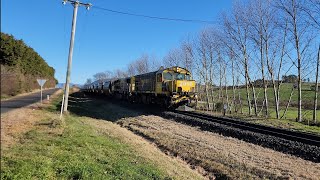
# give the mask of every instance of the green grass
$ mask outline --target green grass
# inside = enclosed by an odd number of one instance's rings
[[[284,105],[289,99],[293,84],[291,83],[285,83],[280,86],[280,100]],[[311,91],[310,88],[310,84],[302,84],[302,99],[303,103],[313,103],[314,93],[314,91]],[[274,97],[273,88],[269,87],[267,90],[267,94],[268,100],[271,105],[274,105]],[[264,96],[263,92],[263,88],[255,88],[256,92],[257,100],[259,101],[263,101]],[[292,103],[297,103],[298,95],[298,90],[296,89],[294,89],[292,97]],[[246,90],[247,89],[243,88],[239,90],[241,95],[242,100],[245,101],[246,99]],[[230,98],[232,95],[232,90],[228,90],[228,94]],[[250,94],[251,92],[251,87],[250,89]],[[252,94],[250,98],[252,99]]]
[[[296,119],[298,116],[297,111],[298,113],[297,108],[291,107],[289,107],[287,111],[285,116],[283,116],[282,120],[285,119],[292,120],[296,120]],[[306,123],[310,122],[310,124],[311,124],[313,116],[313,110],[308,110],[302,109],[302,118]],[[276,112],[274,107],[269,107],[269,118],[274,119],[276,119]],[[245,106],[244,105],[243,110],[244,115],[248,115],[249,112],[248,107],[249,106]],[[285,107],[280,107],[280,116],[281,118],[285,110]],[[317,113],[317,117],[320,118],[320,110],[317,110],[316,113]],[[254,115],[254,107],[252,107],[252,115]],[[262,117],[262,114],[265,112],[262,112],[258,115]],[[260,111],[262,107],[258,107],[258,111]]]
[[[312,107],[313,103],[314,93],[315,92],[310,89],[310,87],[312,84],[308,83],[303,83],[302,86],[302,106],[307,105],[308,107]],[[291,83],[283,83],[280,87],[280,103],[285,106],[289,99],[293,84]],[[267,94],[269,105],[274,105],[274,96],[273,89],[274,88],[271,87],[267,88]],[[236,98],[238,99],[239,95],[237,94],[240,93],[241,99],[245,104],[246,102],[246,88],[236,89]],[[255,88],[257,100],[261,102],[263,101],[264,97],[263,88]],[[294,89],[291,102],[293,104],[297,104],[298,96],[298,90]],[[229,99],[233,96],[233,92],[231,88],[227,90],[229,98]],[[215,97],[217,100],[219,91],[218,89],[214,91],[215,95]],[[252,90],[253,89],[249,88],[250,96],[251,101],[252,99]],[[205,101],[204,94],[202,96],[202,100]],[[225,97],[225,89],[223,89],[223,94]],[[318,99],[318,104],[320,103]]]
[[[71,116],[66,117],[66,125],[62,133],[56,133],[38,127],[30,131],[24,135],[16,146],[2,152],[1,165],[1,179],[163,179],[167,176],[156,167],[137,155],[133,149],[114,138],[108,137],[97,132],[91,127],[82,123],[82,119],[76,116]],[[44,120],[43,124],[47,124]]]
[[[9,98],[11,96],[6,95],[2,94],[4,95],[1,95],[1,100],[5,100]]]

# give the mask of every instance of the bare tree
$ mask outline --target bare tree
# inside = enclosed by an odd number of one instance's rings
[[[261,71],[263,88],[264,92],[264,102],[263,102],[265,110],[265,116],[267,117],[269,112],[268,108],[267,85],[265,75],[265,59],[266,57],[268,63],[268,46],[267,42],[269,37],[268,33],[271,16],[272,13],[268,11],[270,11],[271,6],[269,6],[268,1],[253,1],[248,8],[250,9],[250,13],[251,21],[249,21],[250,25],[251,38],[252,38],[256,46],[258,47],[260,56],[260,67]]]
[[[142,74],[145,73],[150,72],[149,57],[147,54],[142,55],[138,60],[136,60],[135,64],[136,62],[137,72],[138,74]]]
[[[209,79],[210,61],[208,57],[207,58],[208,52],[207,54],[208,48],[207,44],[208,46],[209,31],[205,29],[206,30],[201,31],[199,35],[199,38],[196,44],[196,49],[198,53],[198,61],[196,62],[197,66],[197,70],[199,74],[201,79],[203,79],[204,83],[205,99],[206,97],[207,106],[207,110],[211,109],[210,108],[209,93],[210,82]]]
[[[235,79],[235,60],[234,53],[232,48],[231,47],[228,54],[229,56],[229,58],[231,62],[231,66],[232,80],[232,95],[233,93],[232,98],[233,96],[232,101],[232,107],[234,107],[234,111],[237,112],[236,101],[236,94]]]
[[[319,46],[317,60],[316,76],[315,89],[314,103],[313,118],[314,123],[316,123],[317,119],[317,112],[316,114],[317,108],[317,103],[318,99],[317,98],[318,92],[318,88],[319,84],[318,83],[319,73],[320,57],[320,44]]]
[[[280,117],[280,88],[282,84],[281,76],[280,76],[284,59],[286,48],[287,29],[288,25],[287,21],[285,21],[285,25],[283,29],[284,30],[279,32],[283,32],[283,36],[282,40],[278,41],[279,43],[279,45],[277,47],[281,48],[280,55],[280,60],[278,65],[277,80],[277,84],[275,89],[275,86],[274,79],[273,82],[273,87],[274,91],[276,89],[275,97],[275,102],[276,116],[278,120]],[[269,73],[272,72],[270,68],[269,69]],[[293,65],[289,68],[288,72],[290,69]]]
[[[252,89],[253,101],[254,105],[255,115],[257,115],[257,104],[256,100],[255,89],[251,81],[249,73],[249,56],[248,51],[249,25],[248,20],[249,16],[248,13],[248,9],[240,4],[236,4],[235,7],[232,12],[232,16],[228,17],[224,15],[224,23],[225,31],[229,38],[232,40],[236,47],[239,52],[239,57],[241,57],[241,61],[240,61],[243,66],[244,70],[245,84],[246,88],[247,100],[249,115],[251,115],[251,104],[249,88],[250,86]]]
[[[217,65],[216,67],[217,62],[222,65],[223,63],[223,57],[222,53],[223,47],[221,41],[220,33],[217,28],[206,28],[203,32],[203,40],[204,46],[206,50],[207,64],[209,68],[208,71],[208,78],[209,76],[208,85],[208,90],[210,90],[211,102],[212,100],[213,105],[212,110],[216,110],[216,101],[214,91],[214,81],[217,77],[216,73]],[[221,84],[220,88],[222,88],[222,78],[223,74],[221,74],[220,79]],[[221,66],[221,73],[222,73],[223,66],[222,68]],[[222,93],[222,89],[221,89],[219,94]],[[218,58],[215,58],[215,54],[216,56]]]
[[[159,69],[161,65],[159,61],[153,56],[151,56],[147,54],[143,54],[142,56],[128,64],[127,69],[127,75],[130,76],[134,76],[134,75],[146,73],[151,71],[155,71]]]
[[[293,94],[295,87],[294,89],[294,85],[293,84],[290,94],[289,99],[286,106],[285,110],[283,114],[280,118],[281,119],[286,116],[287,111],[289,106],[290,105]]]
[[[305,5],[302,10],[304,11],[307,16],[310,23],[313,27],[319,30],[320,30],[320,0],[306,0]]]
[[[223,65],[224,79],[225,83],[224,81],[225,85],[224,83],[225,89],[225,104],[227,104],[229,108],[229,98],[228,93],[227,78],[227,62],[224,61]]]
[[[222,85],[223,81],[222,83],[223,79],[223,61],[222,63],[221,53],[219,49],[217,53],[218,55],[219,71],[219,100],[223,99],[224,95],[223,97],[223,89]]]
[[[91,84],[92,83],[92,79],[90,78],[88,78],[85,83],[86,84]]]
[[[297,82],[298,86],[298,115],[297,119],[300,123],[302,120],[302,104],[301,106],[302,101],[301,88],[302,80],[301,82],[302,72],[302,61],[304,58],[308,48],[311,42],[312,38],[307,36],[310,35],[310,31],[309,23],[306,23],[306,21],[304,17],[303,19],[304,13],[304,1],[300,0],[280,0],[276,2],[276,7],[280,9],[283,13],[285,17],[285,19],[288,19],[289,25],[289,32],[292,34],[289,34],[293,37],[291,38],[295,51],[297,62],[298,78]]]
[[[183,53],[180,48],[174,48],[170,50],[169,51],[166,56],[165,56],[163,61],[165,66],[169,67],[176,66],[180,66],[182,65],[183,57]]]
[[[132,62],[129,64],[128,65],[127,70],[128,76],[133,76],[137,74],[137,70],[135,62],[136,61]]]
[[[150,55],[148,61],[149,59],[149,67],[150,71],[155,71],[159,70],[162,65],[162,63],[158,60],[156,56],[152,55]]]
[[[194,62],[194,49],[192,44],[189,38],[185,40],[181,43],[181,47],[183,56],[183,67],[187,69],[192,73]]]
[[[101,72],[94,74],[93,77],[95,81],[98,81],[99,79],[99,81],[107,79],[107,74],[104,72]]]
[[[128,77],[128,76],[127,72],[119,69],[116,69],[113,74],[114,74],[113,78],[123,78]]]

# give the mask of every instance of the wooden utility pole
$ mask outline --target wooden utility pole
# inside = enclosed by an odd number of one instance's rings
[[[70,78],[72,61],[73,50],[74,44],[74,40],[76,28],[77,13],[79,5],[81,5],[85,6],[88,11],[91,6],[93,5],[89,3],[82,3],[77,0],[76,1],[72,0],[63,0],[63,2],[64,6],[67,2],[71,3],[74,7],[73,16],[72,26],[71,33],[70,45],[69,50],[68,63],[66,77],[65,89],[64,94],[65,98],[63,102],[64,106],[63,107],[63,111],[66,112],[68,107],[68,102]]]
[[[315,87],[315,91],[314,104],[313,119],[314,123],[316,123],[317,119],[317,104],[318,86],[319,86],[318,83],[319,70],[320,60],[320,44],[319,46],[318,52],[317,63],[316,78]]]

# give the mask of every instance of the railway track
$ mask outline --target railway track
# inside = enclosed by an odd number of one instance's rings
[[[183,111],[176,111],[167,111],[162,113],[163,117],[182,123],[197,127],[201,130],[217,133],[226,136],[235,138],[254,144],[275,150],[281,152],[299,157],[303,159],[312,161],[320,164],[320,137],[316,135],[308,133],[304,133],[287,130],[256,124],[251,123],[229,118],[216,117],[209,115],[195,112]]]
[[[298,142],[311,145],[320,147],[320,136],[315,135],[315,134],[299,132],[294,131],[290,130],[277,128],[268,126],[251,123],[235,119],[223,117],[217,117],[201,113],[196,112],[184,111],[179,111],[177,110],[173,112],[180,114],[209,121],[229,126],[240,129],[262,134],[269,135],[284,139]]]

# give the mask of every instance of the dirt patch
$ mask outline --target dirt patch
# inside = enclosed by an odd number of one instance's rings
[[[213,177],[223,179],[227,178],[236,179],[266,178],[271,179],[317,179],[320,175],[320,164],[311,162],[266,148],[255,145],[236,139],[219,135],[214,133],[202,131],[197,128],[175,122],[161,117],[149,115],[128,118],[118,121],[121,125],[141,135],[146,137],[154,142],[161,148],[166,151],[170,151],[171,155],[179,157],[192,165],[204,175],[208,177]]]
[[[37,111],[29,108],[19,108],[21,109],[14,110],[3,115],[1,115],[1,144],[2,148],[6,148],[14,144],[18,141],[20,136],[29,130],[34,126],[35,122],[39,121],[42,118]]]
[[[177,158],[173,158],[164,154],[154,145],[147,141],[141,137],[134,134],[130,131],[124,128],[123,128],[116,124],[107,121],[84,118],[83,122],[92,126],[100,133],[104,134],[110,137],[116,138],[120,140],[126,144],[130,144],[137,152],[137,153],[145,158],[149,161],[155,163],[157,167],[161,168],[164,171],[170,176],[179,179],[204,179],[201,175],[189,168],[189,166],[182,160]]]

